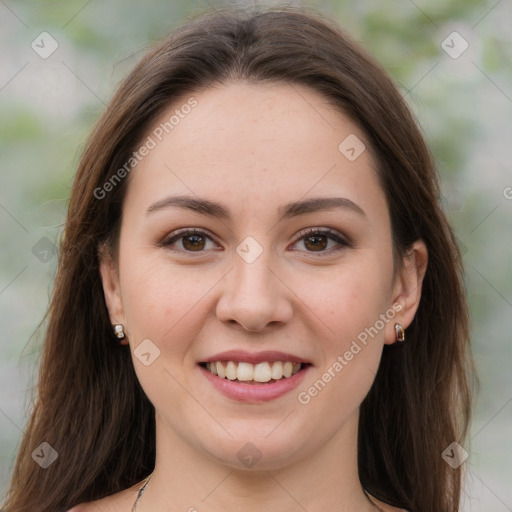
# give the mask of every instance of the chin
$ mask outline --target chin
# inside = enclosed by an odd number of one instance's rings
[[[263,471],[280,469],[299,460],[307,454],[306,436],[297,431],[295,436],[290,434],[290,428],[288,427],[280,432],[274,432],[269,435],[270,429],[264,429],[265,435],[260,430],[252,435],[251,430],[247,430],[244,434],[227,437],[212,443],[210,438],[203,448],[215,461],[236,470]]]

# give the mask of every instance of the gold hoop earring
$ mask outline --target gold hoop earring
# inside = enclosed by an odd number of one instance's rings
[[[396,341],[403,342],[404,342],[405,338],[405,332],[403,326],[399,323],[395,323],[394,328],[395,326],[396,337]]]

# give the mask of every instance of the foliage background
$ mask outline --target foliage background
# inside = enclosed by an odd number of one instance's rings
[[[512,326],[511,218],[512,212],[512,30],[512,3],[508,0],[323,0],[303,2],[333,16],[380,61],[398,84],[419,119],[438,164],[442,181],[444,204],[462,247],[467,272],[466,280],[471,309],[474,350],[481,384],[470,438],[464,447],[471,454],[465,464],[468,479],[463,511],[503,512],[512,509],[512,474],[510,428],[512,420],[512,352],[509,334]],[[195,11],[224,4],[207,0],[137,1],[58,0],[37,2],[0,0],[0,224],[1,228],[0,287],[0,496],[4,494],[28,412],[30,388],[35,382],[44,326],[40,324],[46,310],[57,259],[51,243],[59,240],[71,182],[87,135],[122,77],[131,69],[144,50]],[[456,60],[448,56],[440,44],[454,29],[470,44],[466,52]],[[31,43],[45,30],[60,44],[54,54],[44,60],[32,50]]]

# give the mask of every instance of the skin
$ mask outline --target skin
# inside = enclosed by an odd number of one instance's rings
[[[395,321],[408,328],[418,307],[427,259],[425,244],[418,240],[402,262],[402,271],[394,273],[390,222],[387,204],[364,133],[345,116],[334,110],[321,95],[307,88],[285,84],[252,84],[232,82],[192,94],[199,103],[132,171],[123,211],[118,262],[103,254],[101,264],[103,286],[112,323],[123,323],[130,345],[134,367],[141,384],[156,410],[157,456],[155,471],[139,505],[138,512],[183,510],[251,512],[269,508],[277,512],[335,510],[342,512],[376,510],[364,495],[357,473],[357,430],[360,405],[373,383],[384,344],[395,343]],[[224,349],[279,350],[300,356],[314,365],[301,386],[276,400],[248,405],[222,396],[204,377],[196,364]],[[362,332],[395,304],[402,308],[307,405],[299,403],[297,393],[309,389]],[[348,208],[334,208],[280,220],[279,208],[292,201],[331,196],[347,198],[360,207],[364,215]],[[148,213],[149,206],[171,195],[186,195],[218,202],[231,212],[231,219],[222,219],[175,207],[161,208]],[[135,487],[76,510],[130,510],[136,495]],[[200,239],[200,251],[191,251],[190,239],[177,239],[170,247],[161,244],[180,228],[204,229],[211,238]],[[331,228],[347,240],[348,246],[321,236],[321,250],[300,234],[306,228]],[[354,161],[349,161],[337,148],[349,134],[355,134],[368,148]],[[262,247],[263,253],[250,265],[236,253],[236,247],[249,235]],[[132,352],[146,338],[159,348],[161,356],[145,367]],[[263,455],[256,465],[247,469],[236,455],[247,442],[253,443]],[[166,120],[187,98],[160,117],[155,126]],[[380,503],[382,510],[398,510]]]

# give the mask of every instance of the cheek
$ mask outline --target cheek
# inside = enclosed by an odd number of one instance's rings
[[[316,342],[324,355],[317,371],[300,387],[297,398],[299,403],[305,407],[305,414],[331,419],[321,427],[328,432],[337,427],[358,408],[370,389],[379,366],[384,340],[384,324],[380,315],[385,313],[388,307],[387,301],[388,281],[382,277],[379,271],[369,268],[359,269],[350,266],[350,271],[342,272],[328,282],[322,290],[317,288],[308,305],[318,313],[315,332],[318,336]]]
[[[187,381],[189,371],[195,364],[191,357],[191,342],[200,336],[201,325],[204,320],[204,298],[216,283],[212,276],[205,276],[201,279],[185,269],[178,271],[166,262],[154,262],[132,259],[125,267],[126,280],[123,285],[123,292],[125,311],[135,372],[142,387],[159,410],[166,410],[170,400],[177,411],[186,403],[187,397],[178,383]],[[149,365],[145,365],[143,360],[138,358],[142,351],[139,347],[149,347],[150,357]],[[146,343],[149,339],[156,347]]]
[[[161,348],[178,352],[182,349],[180,341],[186,335],[189,339],[198,326],[198,317],[197,312],[201,305],[201,300],[213,288],[216,280],[214,275],[199,275],[189,268],[180,270],[164,261],[134,258],[127,262],[123,270],[125,278],[122,282],[124,305],[127,322],[133,340],[136,344],[143,339],[149,338]],[[174,340],[172,346],[165,342],[170,339]]]
[[[372,254],[367,259],[361,255],[357,264],[347,265],[346,269],[340,269],[335,278],[328,283],[323,304],[326,313],[323,319],[330,329],[323,344],[325,358],[319,372],[321,378],[307,384],[314,386],[313,395],[317,392],[320,399],[314,398],[319,415],[325,405],[341,412],[351,411],[358,407],[370,389],[378,369],[383,348],[386,324],[392,321],[394,310],[390,309],[392,265],[392,258],[379,258]],[[318,294],[317,301],[322,300]]]
[[[362,332],[374,325],[379,318],[390,306],[392,264],[373,257],[368,259],[362,255],[354,257],[352,261],[340,266],[334,271],[326,273],[321,277],[312,275],[303,285],[299,296],[308,298],[305,301],[310,308],[315,311],[325,327],[322,331],[329,339],[328,347],[324,347],[329,351],[341,350]]]

